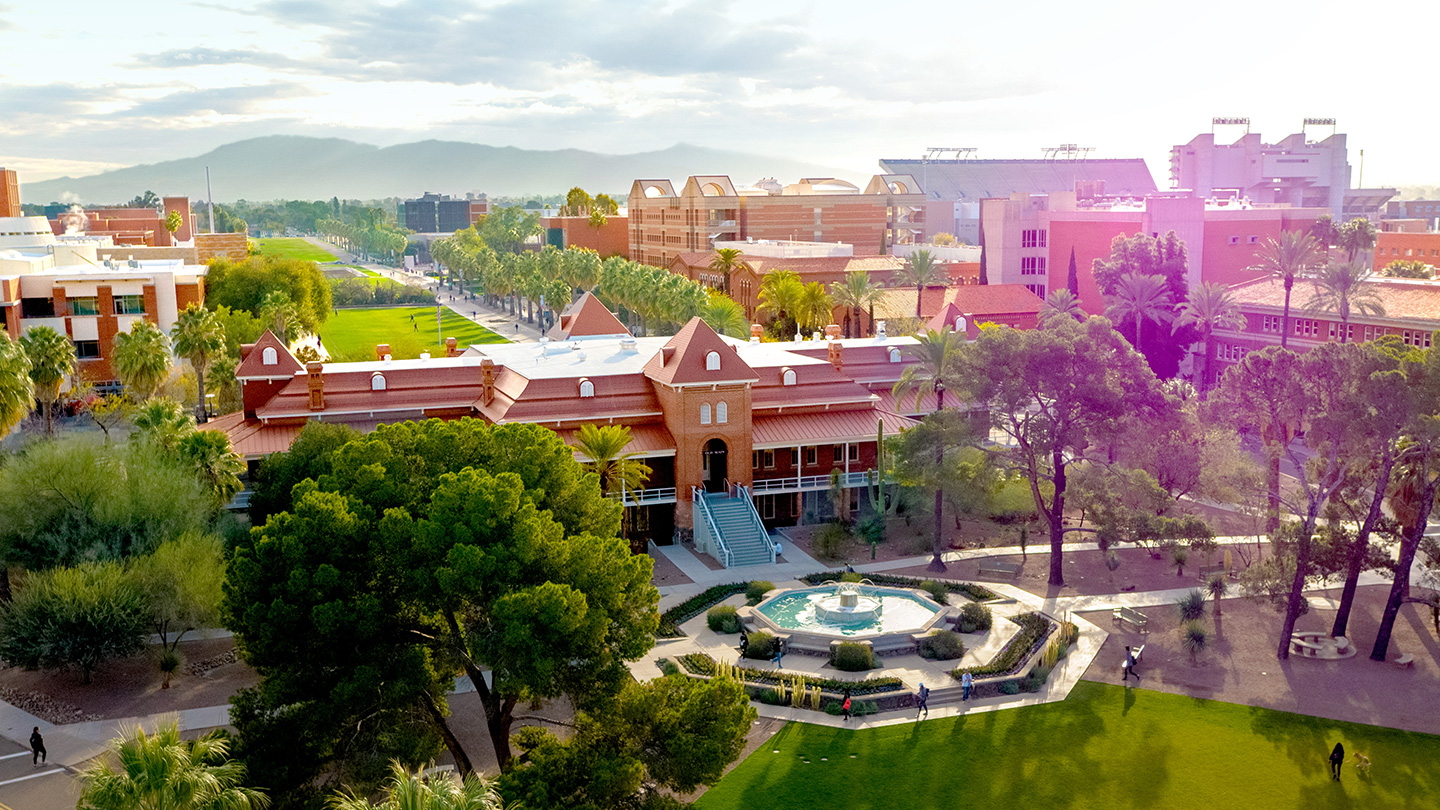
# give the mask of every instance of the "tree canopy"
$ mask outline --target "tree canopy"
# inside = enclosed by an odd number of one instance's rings
[[[303,331],[314,333],[331,313],[332,301],[329,282],[314,262],[268,256],[252,256],[238,263],[222,258],[211,261],[206,288],[206,305],[213,310],[222,307],[244,311],[260,319],[267,294],[277,292],[284,293],[295,308],[296,314]]]

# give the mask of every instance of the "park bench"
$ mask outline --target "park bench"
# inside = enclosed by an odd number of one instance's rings
[[[1125,623],[1134,626],[1136,630],[1144,632],[1148,624],[1148,618],[1142,613],[1137,610],[1123,606],[1112,609],[1112,623],[1118,624]]]
[[[1321,645],[1312,643],[1299,638],[1292,638],[1290,642],[1290,652],[1305,657],[1318,657],[1321,649]]]
[[[1226,569],[1223,562],[1210,565],[1206,565],[1198,567],[1198,578],[1200,582],[1207,583],[1215,574],[1226,574]]]
[[[1146,645],[1142,644],[1131,647],[1131,653],[1133,657],[1135,665],[1139,665],[1141,662],[1144,650]],[[1120,666],[1123,672],[1126,666],[1126,661],[1122,658]]]
[[[980,575],[991,574],[999,576],[1004,576],[1014,579],[1021,573],[1021,567],[1019,564],[988,560],[980,562],[978,570]]]

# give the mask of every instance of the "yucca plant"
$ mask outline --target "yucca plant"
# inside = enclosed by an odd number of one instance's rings
[[[1205,594],[1197,588],[1186,593],[1177,603],[1177,607],[1181,620],[1186,622],[1197,621],[1203,618],[1205,610]]]

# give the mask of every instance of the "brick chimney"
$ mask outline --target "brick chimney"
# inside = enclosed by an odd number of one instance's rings
[[[763,335],[763,327],[759,324],[752,324],[750,327],[750,333],[752,340],[759,340]]]
[[[389,344],[377,344],[375,348],[378,361],[383,361],[386,355],[391,353]]]
[[[318,411],[324,409],[323,378],[322,374],[323,364],[319,362],[311,362],[306,365],[309,396],[309,410]]]
[[[842,346],[837,340],[830,340],[828,343],[828,359],[837,371],[841,370],[843,365],[842,356]]]
[[[825,326],[825,333],[826,339],[832,340],[840,338],[841,328],[838,324],[832,324]]]
[[[458,340],[453,337],[448,337],[445,339],[446,355],[448,357],[456,357],[461,353],[458,347]]]
[[[494,398],[494,390],[496,370],[495,364],[493,360],[489,358],[484,358],[481,362],[482,386],[481,399],[482,405],[488,405],[492,403]]]

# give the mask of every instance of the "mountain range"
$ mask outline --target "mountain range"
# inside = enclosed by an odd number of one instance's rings
[[[863,180],[856,172],[791,160],[682,144],[658,151],[621,155],[604,154],[574,149],[544,151],[461,142],[430,140],[384,147],[335,138],[278,135],[233,142],[199,156],[125,168],[77,178],[63,177],[22,185],[21,195],[26,203],[73,202],[104,205],[122,203],[150,189],[160,196],[187,196],[196,201],[205,199],[207,165],[216,201],[343,198],[367,200],[391,197],[417,197],[425,191],[453,194],[483,192],[493,196],[509,196],[562,194],[577,185],[592,193],[627,194],[633,180],[669,178],[679,183],[693,174],[728,174],[738,186],[772,176],[787,184],[805,176]]]

